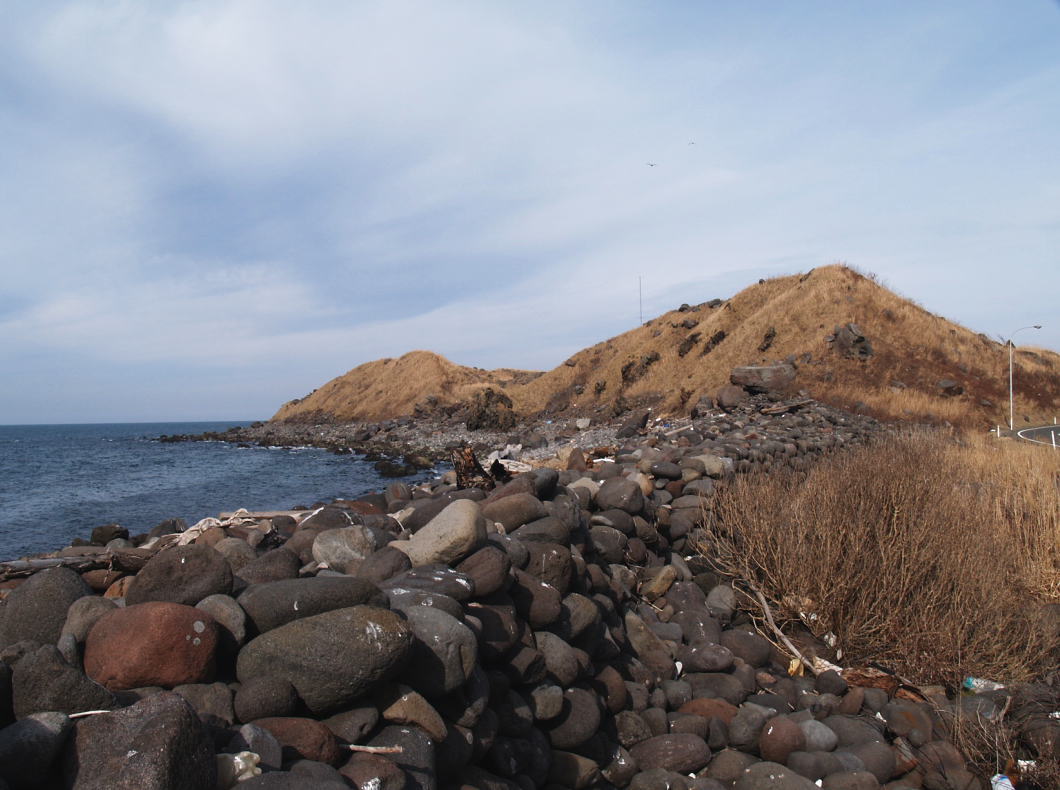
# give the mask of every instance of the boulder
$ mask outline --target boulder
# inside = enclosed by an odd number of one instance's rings
[[[15,715],[20,719],[38,712],[56,711],[66,713],[75,713],[87,710],[109,709],[116,704],[114,697],[107,689],[90,679],[79,669],[68,664],[62,657],[57,648],[51,645],[43,645],[23,656],[15,666],[12,675],[13,706]]]
[[[256,720],[252,723],[272,734],[282,746],[284,761],[300,759],[319,761],[328,765],[334,765],[338,763],[341,754],[337,740],[331,731],[322,723],[313,719],[298,717],[276,717]]]
[[[0,609],[0,650],[25,639],[45,644],[55,644],[59,638],[66,620],[69,607],[80,598],[91,595],[92,591],[74,571],[61,567],[44,570],[34,574],[9,593]]]
[[[619,477],[612,477],[603,482],[595,497],[598,508],[602,510],[613,508],[632,514],[638,514],[642,511],[644,503],[643,493],[637,483],[630,479]]]
[[[196,713],[180,695],[163,693],[150,696],[127,708],[78,720],[71,746],[66,750],[64,770],[67,785],[79,788],[112,788],[116,790],[201,790],[214,787],[216,780],[216,764],[213,747]]]
[[[349,576],[320,576],[285,580],[249,585],[236,600],[240,607],[245,611],[248,623],[254,631],[261,634],[296,620],[337,609],[342,609],[364,604],[379,606],[385,605],[386,597],[375,585],[365,579]]]
[[[398,615],[388,610],[372,606],[361,605],[331,611],[290,622],[259,636],[243,647],[237,659],[237,676],[242,683],[259,674],[272,674],[288,680],[311,711],[320,716],[346,708],[382,680],[398,673],[410,651],[413,639],[411,626]]]
[[[285,717],[294,715],[298,710],[300,702],[296,689],[286,678],[270,674],[258,674],[250,677],[240,684],[234,695],[233,709],[238,721],[249,722],[264,718]]]
[[[355,572],[363,561],[379,547],[371,530],[361,524],[360,525],[324,530],[317,534],[313,542],[311,551],[314,560],[340,572],[349,573]]]
[[[162,550],[153,556],[137,574],[126,593],[126,602],[130,605],[155,601],[162,601],[193,606],[211,594],[230,594],[232,590],[233,575],[227,560],[219,552],[208,546],[191,544]]]
[[[733,385],[740,386],[752,393],[759,393],[780,390],[784,389],[794,381],[796,373],[793,364],[782,363],[771,365],[752,365],[735,367],[731,372],[730,380]]]
[[[239,569],[238,574],[239,578],[250,584],[261,583],[297,577],[300,568],[302,564],[298,555],[283,546],[266,552]]]
[[[715,400],[719,408],[727,412],[731,411],[744,402],[748,400],[749,396],[744,388],[734,385],[724,385],[718,389],[715,395]]]
[[[115,609],[97,620],[89,632],[85,645],[84,660],[85,672],[94,680],[112,691],[147,686],[171,687],[182,684],[208,682],[213,679],[219,628],[211,615],[194,607],[170,602],[156,601]]]
[[[407,541],[394,541],[390,545],[406,553],[413,566],[436,564],[451,564],[469,555],[487,540],[486,521],[478,504],[468,499],[458,499],[447,506]]]
[[[91,627],[103,615],[116,608],[115,601],[98,596],[85,596],[74,601],[69,607],[66,618],[60,635],[71,634],[78,643],[84,642]]]
[[[451,615],[437,608],[420,606],[410,608],[404,611],[413,634],[413,641],[406,668],[403,674],[406,683],[428,697],[440,697],[459,688],[466,681],[473,669],[478,655],[476,638],[469,628]]]
[[[798,774],[792,769],[778,763],[763,761],[748,766],[733,784],[733,790],[816,790],[817,786],[808,779]]]
[[[639,742],[629,749],[631,755],[642,770],[659,768],[687,774],[702,769],[710,759],[710,750],[703,738],[691,733],[678,733],[655,736]]]
[[[64,714],[59,712],[45,712],[33,714],[0,731],[0,783],[6,781],[11,790],[30,790],[52,784],[56,760],[64,746],[74,723]]]

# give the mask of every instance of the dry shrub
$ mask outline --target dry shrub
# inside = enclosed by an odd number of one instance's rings
[[[1060,599],[1060,457],[1060,453],[998,440],[955,440],[936,433],[922,432],[885,437],[872,445],[835,454],[806,471],[742,477],[720,493],[708,523],[706,553],[778,603],[783,616],[802,619],[819,636],[833,632],[846,664],[879,661],[922,683],[941,683],[953,689],[966,674],[1014,682],[1035,676],[1055,663],[1056,641],[1039,619],[1040,603]]]

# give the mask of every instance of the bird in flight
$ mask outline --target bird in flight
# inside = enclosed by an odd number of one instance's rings
[[[657,165],[657,163],[653,162],[646,162],[647,166],[652,167],[658,166]]]
[[[694,145],[695,145],[695,141],[692,139],[690,139],[688,143],[689,146]]]

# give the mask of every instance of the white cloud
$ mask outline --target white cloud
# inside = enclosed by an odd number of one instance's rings
[[[1060,25],[1042,10],[1003,13],[991,4],[961,3],[875,14],[823,4],[788,10],[684,6],[652,11],[620,4],[367,3],[228,0],[179,4],[119,1],[19,7],[0,36],[0,64],[11,99],[0,102],[0,128],[16,155],[5,162],[0,214],[0,348],[82,356],[115,367],[152,363],[229,368],[257,381],[265,369],[324,379],[364,360],[428,345],[467,364],[550,366],[575,349],[633,325],[637,276],[644,275],[646,313],[701,290],[706,299],[728,273],[801,268],[842,259],[874,269],[904,292],[957,319],[1007,311],[980,298],[1001,257],[1025,279],[1053,276],[1060,233],[1052,210],[1060,177],[1052,140],[1060,76],[1041,32]],[[1053,310],[1041,286],[1023,310]]]

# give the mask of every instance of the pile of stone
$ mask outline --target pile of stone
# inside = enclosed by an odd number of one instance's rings
[[[716,434],[703,426],[661,432],[589,466],[581,452],[569,454],[565,470],[536,469],[488,493],[440,481],[414,490],[402,482],[360,499],[198,530],[186,545],[142,544],[145,561],[140,571],[48,569],[22,580],[4,599],[0,627],[0,788],[253,788],[530,790],[596,787],[641,790],[948,788],[980,788],[930,705],[849,684],[839,672],[790,677],[789,657],[756,631],[733,589],[693,547],[714,488],[734,473],[794,463],[862,435],[810,413],[773,417],[770,435],[736,418]],[[97,535],[100,554],[134,551],[128,538],[114,532]]]

